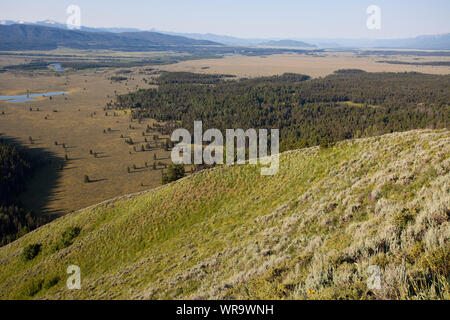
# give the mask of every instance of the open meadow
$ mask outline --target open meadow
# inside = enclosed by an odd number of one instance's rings
[[[235,55],[227,56],[222,59],[209,59],[185,61],[165,66],[161,66],[161,70],[172,71],[186,71],[198,73],[221,74],[231,74],[241,77],[251,77],[277,75],[285,73],[299,73],[308,75],[312,77],[323,77],[330,74],[339,69],[360,69],[370,72],[417,72],[433,74],[450,74],[450,66],[406,65],[381,63],[377,62],[384,60],[393,61],[397,60],[420,63],[420,62],[443,61],[450,62],[450,57],[446,56],[405,56],[401,54],[387,57],[375,55],[371,56],[360,55],[352,52],[325,52],[323,53],[313,53],[308,55],[302,54],[281,54],[266,56],[249,56]]]
[[[155,145],[154,135],[159,132],[146,130],[148,125],[152,127],[154,122],[149,120],[130,122],[130,116],[124,112],[105,112],[104,107],[115,95],[149,86],[142,79],[152,79],[151,71],[142,71],[140,75],[137,68],[128,69],[126,76],[128,80],[120,82],[110,80],[120,69],[89,70],[66,72],[35,71],[29,72],[8,72],[0,74],[0,95],[13,95],[63,91],[68,91],[66,95],[39,98],[35,101],[25,102],[10,102],[0,101],[0,128],[1,138],[13,139],[28,148],[44,150],[53,156],[52,162],[38,170],[21,199],[25,207],[45,213],[62,214],[85,207],[116,196],[152,188],[161,184],[163,163],[168,163],[169,153],[159,146],[164,140],[162,134]],[[89,177],[90,183],[84,183],[85,174]],[[132,137],[133,145],[124,142]],[[140,150],[145,144],[145,152]],[[151,146],[150,151],[147,147],[147,142]]]

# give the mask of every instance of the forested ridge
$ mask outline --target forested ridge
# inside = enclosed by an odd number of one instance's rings
[[[0,246],[15,240],[19,237],[42,224],[44,220],[35,216],[29,211],[21,207],[20,203],[17,199],[17,195],[25,189],[25,183],[32,175],[34,169],[37,165],[36,161],[26,152],[9,143],[0,140]]]
[[[416,73],[368,73],[361,70],[340,70],[324,78],[312,79],[305,75],[294,74],[250,79],[230,80],[229,76],[217,75],[204,75],[188,73],[163,73],[159,79],[159,89],[143,89],[136,92],[118,96],[114,103],[108,104],[109,108],[127,109],[132,107],[132,117],[137,118],[154,118],[160,121],[178,121],[182,127],[192,130],[194,120],[202,120],[204,128],[216,128],[223,130],[230,128],[279,128],[281,132],[281,149],[285,150],[316,145],[325,140],[332,142],[346,139],[421,128],[448,128],[450,121],[450,75],[432,75]]]

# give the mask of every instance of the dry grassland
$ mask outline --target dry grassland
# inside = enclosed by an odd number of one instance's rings
[[[30,148],[41,149],[54,155],[58,160],[39,170],[22,198],[27,207],[55,214],[62,214],[91,205],[112,197],[156,187],[161,184],[162,166],[158,166],[158,170],[152,170],[155,152],[158,161],[169,163],[169,153],[161,149],[153,151],[140,152],[141,145],[145,143],[142,133],[152,121],[136,122],[131,123],[129,115],[121,113],[114,117],[111,111],[105,116],[104,106],[114,95],[134,90],[138,87],[149,87],[141,79],[151,77],[147,75],[137,75],[137,69],[127,77],[134,78],[126,83],[112,83],[109,79],[118,70],[90,71],[71,73],[67,76],[55,76],[55,73],[0,73],[0,95],[25,94],[28,89],[30,93],[43,92],[70,91],[64,96],[47,97],[37,101],[22,103],[14,103],[0,102],[0,132],[3,138],[12,138]],[[134,141],[137,152],[120,137],[131,137]],[[62,161],[66,163],[63,170],[56,169]],[[84,183],[84,175],[96,182]],[[90,154],[90,149],[99,154],[96,158]],[[151,134],[147,134],[148,142],[153,142]],[[131,173],[127,173],[127,167],[131,167]],[[66,154],[70,160],[63,161]],[[30,144],[29,139],[30,135],[34,142]],[[144,168],[147,161],[150,168]],[[61,144],[67,145],[65,150]],[[130,123],[134,129],[129,128]],[[135,164],[137,169],[132,169]]]
[[[334,52],[330,53],[311,55],[287,54],[255,57],[235,55],[226,57],[222,59],[211,59],[187,61],[161,67],[161,69],[169,71],[187,71],[199,73],[213,73],[232,74],[242,77],[249,77],[264,76],[282,74],[288,72],[305,74],[314,77],[323,77],[339,69],[362,69],[368,72],[400,72],[411,71],[434,74],[446,74],[450,73],[450,67],[442,66],[428,66],[398,65],[375,62],[382,60],[396,60],[412,62],[439,61],[450,61],[450,57],[424,57],[392,56],[385,57],[379,56],[369,56],[361,57],[351,53]],[[415,58],[419,60],[412,60]]]

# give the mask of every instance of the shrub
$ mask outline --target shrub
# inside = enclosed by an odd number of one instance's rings
[[[409,222],[413,221],[414,219],[414,217],[411,211],[410,210],[405,208],[401,212],[396,214],[393,219],[394,224],[400,229],[403,230]]]
[[[43,286],[45,289],[49,289],[54,286],[60,281],[60,277],[59,276],[55,276],[49,279],[46,279],[43,284]]]
[[[331,145],[330,141],[328,137],[324,137],[326,138],[323,138],[320,144],[320,148],[325,149],[325,148],[329,148]]]
[[[36,280],[34,280],[25,288],[24,292],[27,296],[32,297],[34,296],[41,291],[44,283],[44,280],[40,279]]]
[[[61,237],[56,244],[54,250],[55,251],[68,247],[73,244],[75,238],[80,234],[81,230],[81,228],[77,227],[69,227],[62,233]]]
[[[420,241],[416,241],[414,245],[409,249],[406,257],[408,262],[413,264],[413,262],[414,264],[424,252],[425,251],[425,247],[424,243]]]
[[[445,248],[437,248],[429,251],[422,257],[421,265],[425,268],[429,269],[432,273],[440,275],[446,278],[450,277],[450,266],[449,262],[450,258],[450,244]]]
[[[175,181],[185,176],[185,171],[184,166],[180,164],[181,165],[170,164],[167,169],[167,173],[162,175],[162,183],[165,184]]]
[[[372,258],[371,263],[373,265],[375,265],[384,269],[389,262],[389,260],[385,253],[379,253],[379,254]]]
[[[33,259],[38,255],[41,250],[42,245],[40,244],[30,244],[25,247],[24,248],[22,252],[22,257],[25,261],[29,261]]]

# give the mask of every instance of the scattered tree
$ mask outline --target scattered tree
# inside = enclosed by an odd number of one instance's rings
[[[328,137],[324,137],[321,142],[320,144],[320,148],[325,149],[330,147],[330,141]]]
[[[163,173],[162,178],[162,183],[165,184],[175,181],[185,176],[185,171],[184,166],[180,164],[178,165],[172,163],[172,164],[169,165],[167,169],[167,173]]]

